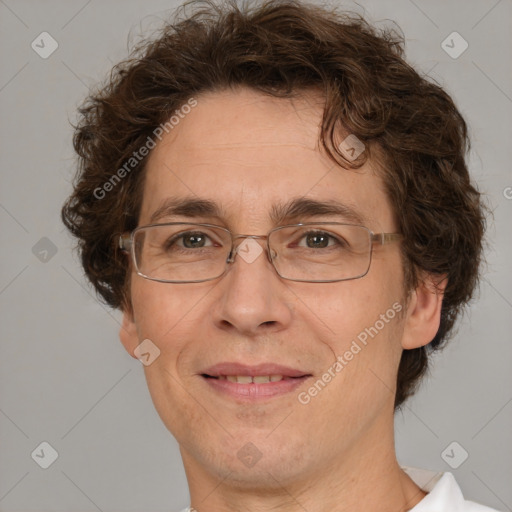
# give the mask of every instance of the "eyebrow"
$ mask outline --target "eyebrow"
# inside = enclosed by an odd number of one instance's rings
[[[269,215],[271,221],[276,225],[294,221],[323,216],[332,216],[341,217],[345,220],[357,224],[365,224],[367,218],[350,206],[333,200],[317,200],[303,197],[291,198],[287,203],[275,203],[271,208]],[[169,197],[153,212],[150,218],[150,223],[155,223],[163,218],[176,216],[195,218],[202,218],[207,217],[221,219],[226,217],[223,210],[216,202],[191,196],[185,197]]]

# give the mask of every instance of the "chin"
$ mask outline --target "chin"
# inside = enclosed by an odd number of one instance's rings
[[[302,480],[309,481],[306,473],[311,471],[311,461],[306,450],[311,450],[311,445],[305,442],[294,441],[284,434],[271,439],[273,435],[263,431],[243,436],[235,434],[208,446],[199,447],[196,445],[194,449],[196,460],[200,465],[217,478],[229,480],[230,485],[235,485],[241,489],[256,492],[260,488],[266,492],[270,489],[282,490],[282,486]]]
[[[238,462],[228,463],[224,466],[212,468],[217,477],[221,476],[229,481],[230,486],[234,486],[242,490],[256,493],[259,491],[264,492],[267,496],[274,488],[277,493],[282,493],[282,488],[292,483],[302,480],[301,476],[307,481],[306,474],[302,475],[301,469],[294,460],[287,461],[278,456],[274,456],[272,460],[259,460],[253,467],[245,467]]]

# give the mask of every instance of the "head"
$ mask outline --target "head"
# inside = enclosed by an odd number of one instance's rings
[[[290,446],[285,455],[280,451],[280,475],[305,475],[316,463],[329,464],[371,430],[380,428],[415,390],[428,367],[430,354],[445,344],[465,303],[469,302],[477,282],[484,224],[480,195],[470,180],[465,160],[468,147],[466,124],[445,90],[421,76],[404,61],[402,37],[395,31],[374,29],[358,16],[333,12],[292,1],[271,1],[252,8],[230,4],[221,8],[203,2],[190,16],[170,22],[157,37],[140,45],[129,59],[115,67],[108,81],[84,103],[74,139],[80,167],[73,193],[63,208],[63,221],[76,237],[85,273],[105,302],[125,314],[120,338],[131,355],[142,340],[151,339],[161,354],[145,371],[151,395],[162,420],[180,442],[184,456],[210,467],[238,468],[241,481],[245,470],[237,454],[244,445],[264,453],[259,467],[262,473],[276,467],[272,447]],[[282,280],[265,254],[249,264],[237,255],[223,276],[211,281],[185,284],[154,282],[138,275],[129,256],[118,245],[119,235],[152,223],[155,212],[171,197],[179,201],[192,198],[205,201],[155,222],[201,222],[223,226],[235,234],[265,235],[277,226],[271,213],[297,198],[340,203],[354,216],[304,211],[293,222],[359,222],[375,233],[401,233],[399,242],[374,246],[369,271],[361,278],[323,284]],[[218,399],[205,380],[204,371],[225,360],[248,365],[271,361],[298,369],[307,377],[292,394],[258,404]],[[361,154],[347,153],[347,136],[358,142]],[[328,384],[315,392],[307,391],[327,373]],[[309,451],[304,447],[312,435],[323,441]],[[333,365],[347,352],[353,353],[341,369]],[[206,201],[219,207],[214,215]],[[338,451],[331,448],[341,436]]]

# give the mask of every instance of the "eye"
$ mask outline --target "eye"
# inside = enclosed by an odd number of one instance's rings
[[[173,236],[168,239],[165,244],[165,249],[168,250],[172,249],[173,246],[177,246],[181,248],[190,249],[194,249],[201,248],[214,245],[212,241],[208,235],[202,232],[198,231],[193,232],[189,231],[190,232],[181,233]]]
[[[320,249],[328,247],[335,245],[342,245],[342,242],[338,238],[327,232],[323,231],[309,231],[301,236],[300,242],[297,245],[300,247],[304,247],[316,249]]]

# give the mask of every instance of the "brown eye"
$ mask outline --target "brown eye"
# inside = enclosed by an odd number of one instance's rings
[[[298,247],[304,247],[312,249],[321,249],[338,245],[343,245],[342,241],[332,234],[324,231],[309,231],[311,232],[304,233],[297,244]]]
[[[202,232],[190,232],[182,233],[173,236],[168,239],[165,244],[165,249],[170,250],[174,245],[180,248],[191,249],[196,249],[204,247],[214,245],[211,241],[209,236]]]

